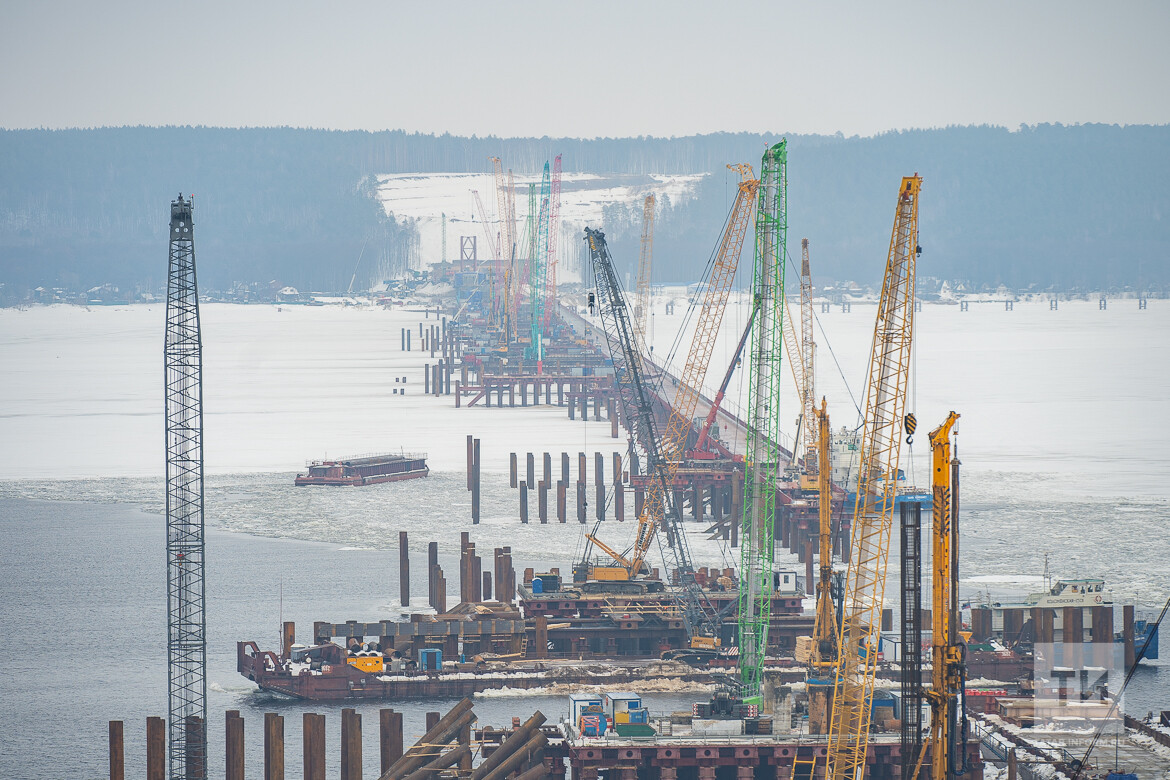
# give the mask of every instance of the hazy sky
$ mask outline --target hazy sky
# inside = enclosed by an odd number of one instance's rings
[[[184,124],[388,129],[462,134],[603,136],[691,134],[723,130],[868,134],[896,128],[989,123],[1010,126],[1043,122],[1170,123],[1170,2],[915,2],[907,3],[773,2],[440,2],[171,2],[0,0],[0,127]]]

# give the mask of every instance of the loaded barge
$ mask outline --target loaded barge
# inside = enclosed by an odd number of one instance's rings
[[[687,686],[714,682],[709,668],[695,668],[706,661],[712,669],[734,664],[734,658],[693,657],[682,617],[668,592],[634,596],[590,594],[556,588],[543,592],[542,584],[556,575],[531,578],[519,588],[519,605],[496,602],[464,602],[441,614],[414,614],[406,621],[314,623],[311,645],[297,645],[295,624],[285,623],[281,652],[264,651],[254,642],[237,642],[237,671],[267,691],[309,701],[366,698],[390,700],[438,696],[464,696],[495,688],[531,689],[559,685],[624,685],[659,680]],[[799,593],[776,596],[774,621],[778,643],[795,642],[794,636],[811,630],[811,619],[799,614]],[[722,628],[728,639],[734,630],[734,616]],[[804,674],[793,666],[793,682]]]
[[[307,463],[308,473],[298,474],[295,480],[295,486],[320,485],[347,486],[358,486],[426,477],[429,473],[425,454],[379,454],[333,460],[317,460]]]

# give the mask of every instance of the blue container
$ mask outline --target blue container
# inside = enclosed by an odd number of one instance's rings
[[[419,666],[424,671],[440,671],[442,667],[442,653],[441,649],[433,648],[419,650]]]
[[[531,583],[531,587],[533,594],[543,594],[543,580],[537,577],[533,579]]]

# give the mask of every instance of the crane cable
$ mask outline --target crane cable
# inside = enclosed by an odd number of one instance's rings
[[[662,369],[655,389],[661,393],[664,388],[665,374],[672,366],[682,344],[683,338],[689,324],[698,308],[703,288],[700,287],[693,298],[689,299],[687,308],[676,332],[675,337],[667,354],[661,365]],[[710,280],[723,243],[723,238],[731,221],[732,210],[728,210],[716,243],[700,277],[700,284],[710,285]],[[702,387],[695,389],[701,393]]]
[[[819,317],[814,310],[812,315],[822,336],[825,345],[833,359],[835,365],[859,417],[862,415],[862,411],[855,397],[838,359],[834,349],[833,349]],[[786,246],[785,253],[790,269],[799,276],[793,259]]]

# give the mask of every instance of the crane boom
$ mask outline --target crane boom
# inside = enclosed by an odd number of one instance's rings
[[[533,256],[535,249],[535,235],[537,218],[536,191],[536,183],[528,183],[528,212],[524,221],[522,254],[523,260],[523,268],[518,267],[514,269],[512,285],[512,313],[514,322],[520,319],[519,315],[525,289],[532,284],[533,270]]]
[[[493,174],[496,199],[496,211],[498,226],[498,252],[493,272],[495,276],[498,300],[493,302],[503,320],[507,321],[508,268],[512,250],[511,224],[507,219],[507,196],[501,159],[494,156],[490,158],[493,165]]]
[[[507,267],[505,273],[505,316],[506,320],[505,337],[507,341],[515,341],[516,335],[517,295],[515,291],[519,288],[516,265],[517,250],[515,204],[515,192],[513,172],[509,168],[507,176],[505,221],[505,228],[508,243],[504,251],[507,262]]]
[[[695,332],[685,365],[677,381],[666,432],[660,447],[669,473],[660,493],[656,483],[651,484],[638,524],[637,535],[632,556],[635,575],[647,556],[656,528],[655,520],[666,507],[666,485],[672,484],[684,456],[689,437],[693,429],[693,417],[716,342],[752,213],[751,205],[761,182],[753,177],[750,164],[727,166],[741,175],[737,196],[715,257],[699,310]],[[677,541],[668,537],[668,544]]]
[[[873,338],[862,430],[859,478],[853,519],[852,558],[846,582],[840,650],[834,674],[834,695],[828,749],[828,770],[833,780],[856,780],[864,773],[871,718],[870,710],[878,650],[880,620],[895,499],[913,329],[913,298],[918,240],[918,206],[921,178],[916,175],[902,178]]]
[[[492,231],[490,222],[478,190],[471,190],[477,210],[492,257],[492,272],[488,276],[491,301],[485,313],[490,321],[495,321],[497,313],[495,304],[498,293],[495,271],[500,266],[500,253],[499,234]]]
[[[755,229],[755,260],[751,294],[756,321],[752,339],[744,505],[742,521],[740,581],[738,604],[739,653],[738,670],[744,702],[759,702],[763,662],[767,648],[773,585],[774,540],[772,535],[776,520],[776,485],[781,460],[779,403],[782,345],[787,217],[786,169],[787,157],[786,138],[768,149],[762,158]]]
[[[669,463],[659,445],[652,401],[644,375],[641,353],[637,346],[637,337],[603,233],[591,228],[585,228],[597,289],[596,307],[599,311],[614,366],[614,377],[637,440],[644,448],[653,493],[665,498],[652,514],[648,514],[649,498],[645,503],[638,524],[661,522],[667,529],[674,543],[666,547],[672,552],[668,563],[677,574],[678,597],[685,626],[689,636],[715,637],[717,613],[697,583],[678,507],[674,505],[669,488]],[[632,565],[630,571],[636,575],[640,570]]]
[[[650,289],[652,273],[653,239],[656,198],[653,193],[646,196],[643,206],[643,223],[641,236],[637,286],[637,303],[635,307],[635,323],[643,343],[648,350],[652,339],[650,311]]]
[[[703,451],[709,439],[710,434],[725,394],[748,339],[756,316],[756,310],[753,306],[748,321],[719,388],[708,412],[695,446],[695,451]]]
[[[483,226],[484,234],[493,257],[494,262],[499,260],[500,246],[498,240],[498,233],[493,232],[491,228],[491,221],[489,219],[478,190],[472,189],[471,191],[476,207],[478,215]]]
[[[803,454],[799,445],[801,441],[805,441],[805,435],[811,424],[811,419],[804,416],[804,389],[806,385],[804,358],[804,350],[799,340],[798,331],[793,321],[792,307],[785,306],[782,333],[785,351],[796,390],[797,396],[801,404],[801,413],[798,424],[798,439],[792,447],[792,461],[794,465]]]
[[[535,240],[529,284],[531,315],[529,357],[536,360],[539,373],[543,357],[541,341],[543,332],[545,289],[547,281],[547,254],[551,182],[549,162],[545,161],[540,192],[539,213],[535,235]]]
[[[558,256],[557,251],[559,228],[559,221],[561,186],[561,162],[562,158],[559,153],[555,159],[552,173],[548,228],[547,251],[547,272],[548,276],[545,292],[546,299],[543,308],[542,328],[546,334],[556,301]]]
[[[956,474],[958,462],[952,459],[951,431],[960,415],[951,410],[945,422],[929,434],[932,453],[933,531],[932,566],[932,686],[925,694],[931,706],[930,744],[932,765],[931,777],[937,780],[949,780],[956,775],[956,705],[963,686],[962,668],[963,647],[958,634],[958,564],[957,485]]]
[[[801,316],[801,343],[803,378],[801,389],[803,417],[806,421],[804,442],[806,453],[811,453],[817,445],[818,434],[812,422],[817,418],[815,398],[815,346],[813,330],[812,291],[809,257],[809,242],[807,238],[802,238],[802,258],[800,288]],[[807,458],[806,469],[810,471],[819,467],[814,458]]]
[[[784,341],[801,409],[798,440],[793,448],[792,459],[794,465],[800,457],[804,456],[806,473],[814,474],[819,465],[815,456],[818,434],[815,422],[817,418],[815,399],[815,377],[814,368],[815,346],[813,334],[813,316],[811,294],[811,279],[808,248],[808,238],[803,238],[802,243],[802,259],[800,289],[800,313],[801,319],[799,333],[794,323],[791,307],[785,307]]]
[[[838,636],[831,591],[832,565],[831,520],[831,477],[830,452],[831,430],[826,401],[822,399],[821,408],[817,411],[819,512],[819,579],[817,585],[817,603],[813,637],[813,668],[823,668],[833,665],[837,656]]]

